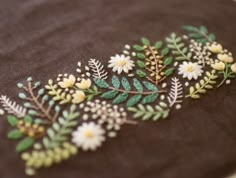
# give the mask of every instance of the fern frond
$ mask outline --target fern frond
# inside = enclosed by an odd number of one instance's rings
[[[133,117],[135,118],[139,118],[144,121],[147,120],[151,120],[156,121],[160,119],[164,119],[168,117],[170,109],[168,108],[167,107],[166,103],[161,102],[160,104],[153,107],[150,105],[145,105],[139,104],[137,108],[133,107],[129,107],[128,110],[134,113]]]
[[[201,80],[200,81],[200,82],[195,84],[195,86],[191,86],[189,89],[189,95],[185,96],[187,97],[185,98],[190,97],[194,99],[198,99],[202,96],[199,95],[202,94],[206,93],[208,89],[213,89],[213,85],[216,84],[215,78],[216,79],[219,77],[215,74],[216,72],[217,71],[213,70],[210,72],[206,71],[206,76]]]
[[[176,56],[176,60],[191,60],[192,53],[191,52],[190,50],[189,52],[188,46],[187,48],[183,42],[182,38],[177,36],[175,33],[173,33],[169,36],[171,37],[166,38],[167,43],[168,41],[168,46],[172,51],[172,53]]]
[[[212,42],[216,40],[216,38],[214,34],[208,32],[208,30],[205,26],[201,26],[198,28],[199,27],[189,26],[183,26],[183,29],[189,32],[189,37],[193,38],[195,40],[200,43]]]
[[[25,108],[22,106],[21,106],[15,102],[10,100],[10,98],[6,97],[8,96],[2,95],[0,97],[0,102],[1,102],[4,109],[5,110],[10,114],[12,114],[19,118],[25,117],[26,113],[26,108]]]
[[[183,88],[182,85],[179,80],[179,79],[175,77],[173,78],[172,79],[171,85],[172,84],[169,95],[167,98],[170,106],[171,108],[174,104],[178,103],[181,103],[182,102],[183,94],[182,96],[183,92]]]
[[[90,59],[88,63],[89,66],[92,72],[92,75],[94,78],[105,79],[103,80],[107,79],[108,76],[106,75],[108,74],[106,70],[104,70],[104,65],[102,65],[102,64],[99,60],[95,59]]]
[[[51,128],[48,128],[47,133],[48,137],[44,137],[43,140],[43,144],[45,147],[46,148],[52,148],[60,146],[63,142],[68,141],[69,137],[68,136],[72,133],[73,129],[72,128],[77,125],[78,125],[78,121],[76,119],[78,118],[79,114],[80,113],[76,111],[76,106],[74,105],[72,105],[69,112],[67,111],[63,111],[62,114],[64,116],[60,117],[59,116],[58,122],[53,123]]]

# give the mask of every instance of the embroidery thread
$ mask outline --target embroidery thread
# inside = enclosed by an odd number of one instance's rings
[[[205,27],[184,26],[183,29],[189,33],[182,36],[172,32],[165,40],[156,41],[153,45],[148,38],[141,38],[141,44],[125,45],[122,52],[111,56],[107,64],[103,64],[97,59],[89,59],[86,64],[77,63],[75,74],[67,73],[58,75],[56,79],[49,79],[46,85],[42,88],[40,80],[36,82],[29,76],[25,82],[16,84],[21,91],[17,94],[23,102],[19,104],[4,95],[0,95],[0,102],[3,106],[0,110],[0,115],[7,114],[6,119],[12,129],[8,132],[7,137],[18,142],[16,150],[25,162],[25,174],[34,176],[39,168],[46,168],[68,159],[80,151],[95,151],[111,138],[115,138],[125,123],[135,125],[142,121],[159,121],[167,119],[173,109],[180,109],[185,100],[194,99],[199,99],[210,90],[217,88],[225,84],[229,84],[236,75],[236,64],[231,52],[224,48],[222,44],[215,41],[215,36]],[[128,119],[128,112],[134,116]]]

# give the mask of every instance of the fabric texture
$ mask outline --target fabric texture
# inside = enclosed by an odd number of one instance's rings
[[[1,0],[0,5],[0,82],[0,93],[5,94],[17,101],[18,90],[15,84],[24,80],[29,75],[46,84],[48,78],[56,78],[57,74],[75,72],[77,61],[85,61],[91,58],[96,58],[106,63],[112,55],[120,52],[125,44],[132,44],[144,36],[154,40],[162,39],[173,31],[181,32],[181,25],[206,25],[211,32],[216,34],[218,41],[232,52],[236,47],[236,42],[234,36],[236,26],[234,22],[236,15],[236,2],[229,0],[183,0],[179,1],[173,0],[162,1],[158,0],[121,0],[117,1],[105,0],[27,0],[23,1],[13,0]],[[78,155],[67,161],[48,169],[42,169],[34,178],[47,178],[55,177],[60,178],[69,177],[92,178],[154,178],[158,177],[165,178],[223,178],[234,172],[236,168],[236,112],[235,108],[236,90],[236,81],[232,81],[232,85],[226,85],[210,92],[199,100],[195,101],[186,100],[181,110],[172,112],[169,119],[159,122],[146,122],[140,123],[136,126],[128,125],[124,127],[117,138],[106,142],[104,146],[95,152],[85,153],[81,151]],[[0,119],[0,178],[21,178],[26,177],[24,173],[24,165],[19,156],[14,150],[15,143],[5,137],[9,127],[4,119]]]

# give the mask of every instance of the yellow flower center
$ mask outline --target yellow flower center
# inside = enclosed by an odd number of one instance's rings
[[[186,70],[188,71],[186,72],[193,72],[194,70],[193,66],[188,66]]]
[[[91,130],[87,130],[84,134],[85,134],[85,137],[90,138],[92,138],[94,135],[92,131]]]
[[[127,61],[123,59],[121,61],[120,59],[117,63],[118,66],[122,67],[127,64]]]

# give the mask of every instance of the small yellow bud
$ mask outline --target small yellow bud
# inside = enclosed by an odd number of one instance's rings
[[[218,54],[217,56],[220,61],[228,63],[232,63],[233,61],[233,57],[226,54]]]
[[[222,62],[218,62],[213,64],[212,63],[211,67],[216,70],[220,70],[221,71],[225,69],[225,64]]]
[[[213,44],[207,48],[209,49],[209,50],[214,53],[221,53],[223,49],[221,44]]]
[[[231,65],[231,68],[232,72],[236,73],[236,63],[235,63]]]

